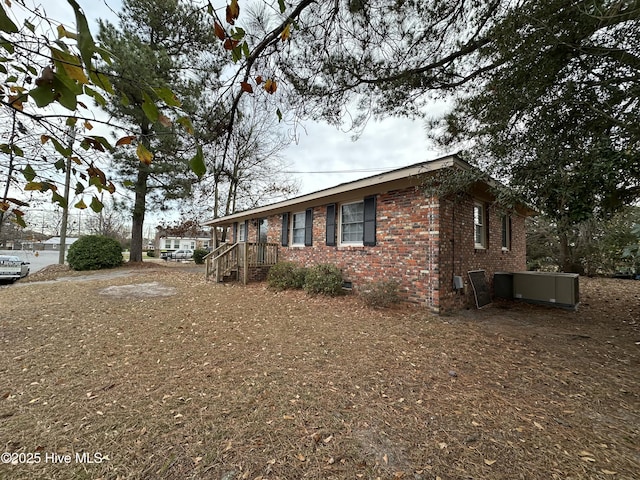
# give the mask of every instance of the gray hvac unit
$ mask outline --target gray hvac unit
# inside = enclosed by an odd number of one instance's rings
[[[535,272],[515,272],[513,275],[513,288],[514,298],[539,303],[554,305],[562,307],[576,309],[579,303],[579,275],[567,273]]]

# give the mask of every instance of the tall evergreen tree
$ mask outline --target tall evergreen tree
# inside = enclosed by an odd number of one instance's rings
[[[575,259],[570,250],[571,233],[583,222],[591,218],[607,218],[614,212],[640,198],[640,72],[640,1],[545,0],[523,2],[514,6],[500,23],[495,25],[486,36],[490,41],[478,52],[484,63],[496,65],[480,77],[479,88],[459,95],[453,110],[440,125],[445,131],[434,129],[432,136],[448,147],[460,143],[473,145],[470,156],[528,197],[556,228],[560,246],[559,264],[564,271],[572,270]]]
[[[174,118],[170,112],[162,109],[163,102],[171,106],[180,103],[170,92],[174,92],[180,99],[183,111],[192,112],[206,88],[216,88],[219,66],[210,18],[190,3],[179,0],[124,0],[117,27],[107,22],[100,22],[99,38],[114,57],[114,61],[106,67],[114,77],[113,86],[125,102],[114,102],[109,105],[109,113],[131,124],[137,131],[136,157],[132,147],[127,154],[115,156],[114,160],[127,187],[133,191],[131,262],[142,261],[143,225],[147,210],[152,207],[166,208],[168,202],[186,196],[195,178],[189,166],[200,176],[203,172],[190,161],[196,146],[179,134],[175,124],[191,125],[185,117]],[[142,89],[147,84],[157,94],[155,98]]]

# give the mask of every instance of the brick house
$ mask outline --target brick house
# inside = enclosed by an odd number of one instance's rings
[[[374,281],[391,280],[398,282],[401,296],[407,301],[422,304],[435,311],[451,310],[468,305],[473,297],[468,280],[468,271],[485,270],[489,283],[496,271],[518,271],[526,269],[525,217],[533,212],[523,204],[510,210],[497,206],[488,182],[477,182],[465,193],[438,197],[425,193],[425,178],[444,169],[471,170],[471,166],[456,156],[448,156],[436,160],[420,163],[280,202],[208,221],[204,225],[228,229],[230,241],[212,252],[211,259],[226,260],[225,267],[208,262],[208,275],[216,271],[216,279],[220,280],[235,266],[238,280],[264,280],[270,264],[276,261],[291,261],[307,266],[324,263],[334,264],[341,268],[344,280],[356,290]]]

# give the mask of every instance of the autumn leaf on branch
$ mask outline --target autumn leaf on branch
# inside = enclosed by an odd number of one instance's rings
[[[284,42],[290,39],[291,33],[290,29],[291,25],[290,23],[286,25],[280,36],[282,42]]]
[[[8,98],[10,106],[14,108],[19,111],[23,111],[23,101],[25,100],[25,96],[23,95],[10,95]]]
[[[163,114],[160,114],[158,117],[158,122],[163,126],[166,128],[170,128],[172,124],[172,122],[170,118]]]
[[[82,67],[82,62],[79,56],[74,55],[52,47],[50,50],[56,66],[56,71],[63,71],[71,79],[81,84],[86,84],[90,82]],[[50,71],[46,74],[51,76],[51,83],[53,82],[54,76]],[[46,67],[50,70],[50,67]],[[44,70],[43,72],[43,78],[44,76]]]
[[[87,170],[88,175],[92,178],[94,178],[98,179],[101,185],[105,185],[106,183],[106,176],[104,172],[99,168],[92,165]]]
[[[104,206],[102,202],[95,196],[93,196],[90,204],[90,208],[95,212],[98,213],[102,210]]]
[[[206,164],[205,164],[203,151],[201,146],[198,146],[195,156],[190,160],[190,167],[193,172],[200,178],[206,173]]]
[[[227,23],[233,25],[239,16],[240,9],[237,0],[232,0],[230,4],[226,8],[226,17]]]
[[[214,24],[214,33],[217,38],[222,41],[226,38],[226,33],[224,29],[217,20]]]
[[[128,135],[130,136],[126,136],[122,137],[116,141],[115,145],[116,147],[125,145],[129,145],[133,143],[136,139],[137,137],[133,135]]]
[[[276,92],[277,88],[277,83],[272,79],[267,79],[265,83],[264,88],[267,93],[272,94]]]
[[[240,42],[236,40],[230,38],[226,38],[224,41],[223,46],[225,50],[227,50],[231,51],[238,46]]]
[[[41,191],[42,187],[42,183],[40,182],[28,182],[24,187],[25,192],[26,191]]]
[[[41,76],[35,80],[36,86],[52,85],[55,75],[53,70],[51,66],[46,66],[42,71]]]
[[[138,157],[140,161],[141,162],[147,165],[151,165],[153,157],[153,154],[141,143],[139,143],[136,152]]]

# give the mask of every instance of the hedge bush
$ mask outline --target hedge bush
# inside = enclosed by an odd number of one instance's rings
[[[75,270],[94,270],[117,267],[123,263],[122,249],[120,243],[114,239],[100,235],[84,236],[79,239],[70,246],[67,258],[70,267]]]
[[[399,303],[400,299],[398,292],[399,285],[398,282],[392,280],[390,281],[380,281],[368,284],[361,289],[359,293],[361,297],[367,305],[376,308],[384,308],[389,307],[393,304]]]
[[[270,268],[267,278],[267,280],[269,287],[279,290],[294,289],[302,289],[304,286],[307,269],[292,262],[278,262]]]
[[[205,262],[204,257],[209,253],[207,250],[203,249],[195,249],[193,255],[193,259],[196,264],[204,264]]]
[[[321,264],[309,268],[305,276],[304,290],[310,294],[322,294],[332,296],[340,295],[344,293],[342,286],[343,282],[342,274],[339,268],[334,265],[328,264]]]

